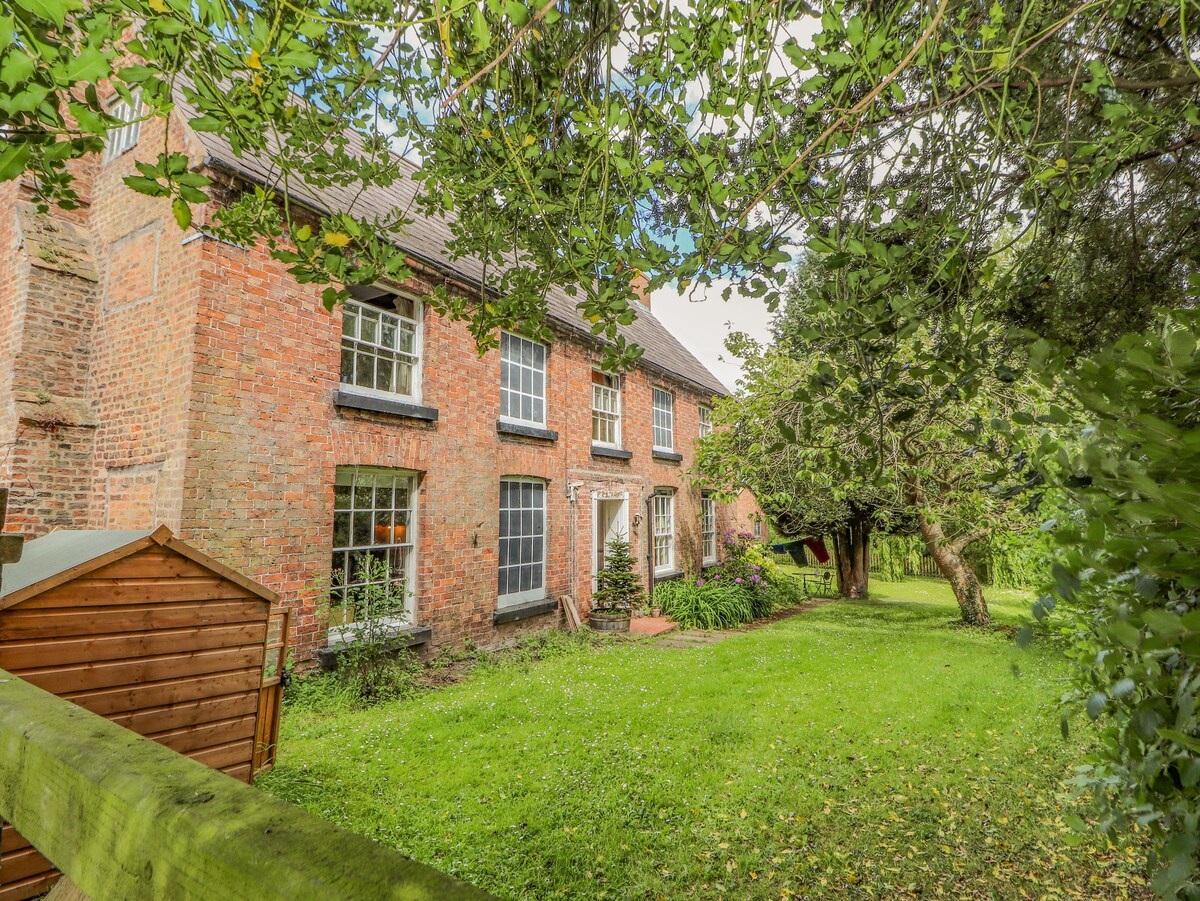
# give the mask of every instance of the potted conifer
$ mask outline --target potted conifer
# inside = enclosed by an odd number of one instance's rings
[[[592,598],[592,606],[588,616],[590,628],[598,631],[629,632],[632,609],[644,602],[644,592],[638,576],[634,571],[635,561],[631,555],[629,542],[622,539],[614,539],[608,542],[606,558],[597,578],[597,588]]]

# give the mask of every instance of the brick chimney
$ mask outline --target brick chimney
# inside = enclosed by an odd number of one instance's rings
[[[630,279],[630,283],[636,300],[647,309],[651,309],[651,304],[650,293],[648,289],[649,281],[647,277],[638,270],[634,270]]]

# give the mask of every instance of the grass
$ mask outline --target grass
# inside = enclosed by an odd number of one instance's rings
[[[696,650],[663,650],[648,642],[560,640],[556,658],[481,667],[460,684],[366,711],[323,711],[310,704],[285,714],[279,764],[259,785],[332,821],[507,898],[899,898],[1144,897],[1141,850],[1070,834],[1061,786],[1088,741],[1086,727],[1064,742],[1052,701],[1061,693],[1065,667],[1049,645],[1019,650],[1002,631],[978,633],[955,625],[957,610],[944,583],[915,581],[876,584],[870,602],[833,604]],[[1015,623],[1030,600],[1016,591],[989,593],[997,622]]]

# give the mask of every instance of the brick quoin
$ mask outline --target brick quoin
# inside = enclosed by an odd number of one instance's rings
[[[546,597],[571,597],[585,611],[590,598],[593,569],[593,498],[628,494],[631,541],[644,577],[649,533],[645,499],[658,488],[675,489],[676,556],[682,568],[700,569],[700,489],[690,481],[701,404],[711,403],[712,391],[670,372],[641,364],[622,377],[622,445],[633,457],[622,462],[591,454],[592,375],[603,350],[585,335],[555,321],[547,358],[547,428],[559,433],[556,442],[501,434],[499,351],[479,354],[465,324],[448,321],[423,306],[422,405],[438,409],[437,422],[338,407],[342,311],[322,308],[319,287],[298,284],[262,245],[238,248],[209,237],[200,229],[213,210],[196,207],[194,228],[179,230],[166,203],[130,192],[121,182],[138,159],[153,159],[166,142],[202,165],[203,150],[179,118],[145,122],[136,148],[106,165],[93,158],[76,164],[84,203],[78,211],[36,214],[27,185],[0,186],[0,477],[12,487],[8,527],[34,537],[56,528],[148,528],[164,522],[186,541],[277,591],[294,610],[292,641],[302,665],[328,640],[320,612],[329,585],[333,540],[333,484],[338,466],[390,467],[418,473],[418,545],[414,578],[414,622],[431,628],[430,649],[471,640],[483,647],[503,646],[528,632],[561,625],[561,610],[496,626],[500,480],[509,476],[537,477],[547,483]],[[675,395],[675,448],[683,462],[656,461],[651,454],[651,395],[657,385]],[[718,505],[718,530],[749,529],[762,512],[746,492],[733,504]],[[396,287],[420,298],[449,277],[412,260],[415,277]],[[207,173],[232,190],[229,173]],[[471,286],[451,282],[452,289],[472,297]]]

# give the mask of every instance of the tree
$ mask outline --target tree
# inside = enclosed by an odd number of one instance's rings
[[[727,344],[731,352],[743,359],[744,373],[739,391],[714,405],[714,423],[721,426],[697,445],[695,469],[703,485],[719,486],[723,494],[733,496],[743,488],[751,490],[776,529],[782,536],[798,539],[828,537],[833,541],[839,592],[844,598],[865,598],[869,592],[870,538],[873,533],[907,530],[913,528],[897,493],[873,484],[848,482],[817,463],[811,450],[796,441],[782,441],[778,423],[790,423],[793,430],[809,415],[805,404],[793,396],[794,385],[803,383],[808,370],[787,354],[763,348],[744,336],[734,335]]]
[[[837,275],[819,301],[845,338],[845,352],[821,356],[810,395],[828,426],[889,436],[907,391],[955,392],[950,409],[980,414],[929,419],[951,437],[978,433],[977,456],[1019,485],[1026,466],[1003,433],[1033,427],[1020,404],[991,403],[986,392],[1006,389],[1027,354],[1044,362],[1097,352],[1124,328],[1147,330],[1151,304],[1195,305],[1199,218],[1195,216],[1200,114],[1200,0],[1099,0],[880,2],[872,0],[715,0],[545,4],[487,0],[454,6],[422,1],[397,9],[362,0],[293,3],[280,0],[7,0],[0,10],[0,179],[35,172],[46,202],[71,201],[70,161],[99,147],[114,122],[96,85],[108,81],[124,96],[140,87],[150,116],[170,113],[174,84],[197,110],[192,126],[221,131],[235,147],[264,155],[278,176],[271,184],[232,202],[212,226],[240,243],[263,239],[305,280],[330,282],[329,303],[338,301],[340,286],[404,271],[391,238],[413,211],[395,210],[377,220],[344,211],[306,232],[292,223],[285,187],[294,178],[355,185],[402,177],[389,146],[411,144],[423,154],[424,210],[454,217],[453,253],[478,255],[490,265],[483,303],[435,294],[438,312],[468,318],[481,344],[506,322],[537,332],[548,284],[563,284],[611,345],[611,367],[635,358],[617,328],[632,315],[624,274],[641,268],[656,286],[671,278],[701,283],[724,277],[778,305],[793,245],[803,243]],[[133,189],[169,198],[182,225],[207,186],[186,160],[167,154],[130,181]],[[345,125],[367,135],[362,151],[350,152]],[[916,480],[927,503],[940,478]],[[997,322],[1034,332],[994,333]],[[933,407],[912,396],[918,419]]]
[[[629,542],[625,539],[613,538],[608,543],[604,563],[597,575],[597,588],[592,597],[593,606],[597,611],[620,612],[629,612],[645,600],[645,593],[636,570],[636,561],[631,554]]]
[[[910,515],[929,552],[955,592],[965,624],[987,625],[990,619],[980,581],[966,550],[999,525],[1018,529],[1036,505],[1043,488],[1023,446],[1028,436],[1006,425],[1016,419],[1033,424],[1049,394],[1024,373],[1024,362],[982,312],[970,318],[961,312],[897,334],[864,335],[857,322],[845,319],[836,300],[846,288],[843,272],[814,257],[802,264],[786,307],[776,323],[777,345],[765,355],[778,358],[768,376],[750,384],[769,397],[777,431],[776,452],[790,450],[800,461],[798,469],[824,473],[836,499],[871,497],[876,509],[892,508],[894,522]],[[956,342],[968,337],[973,355],[997,355],[990,368],[950,380],[939,365],[948,332]]]

